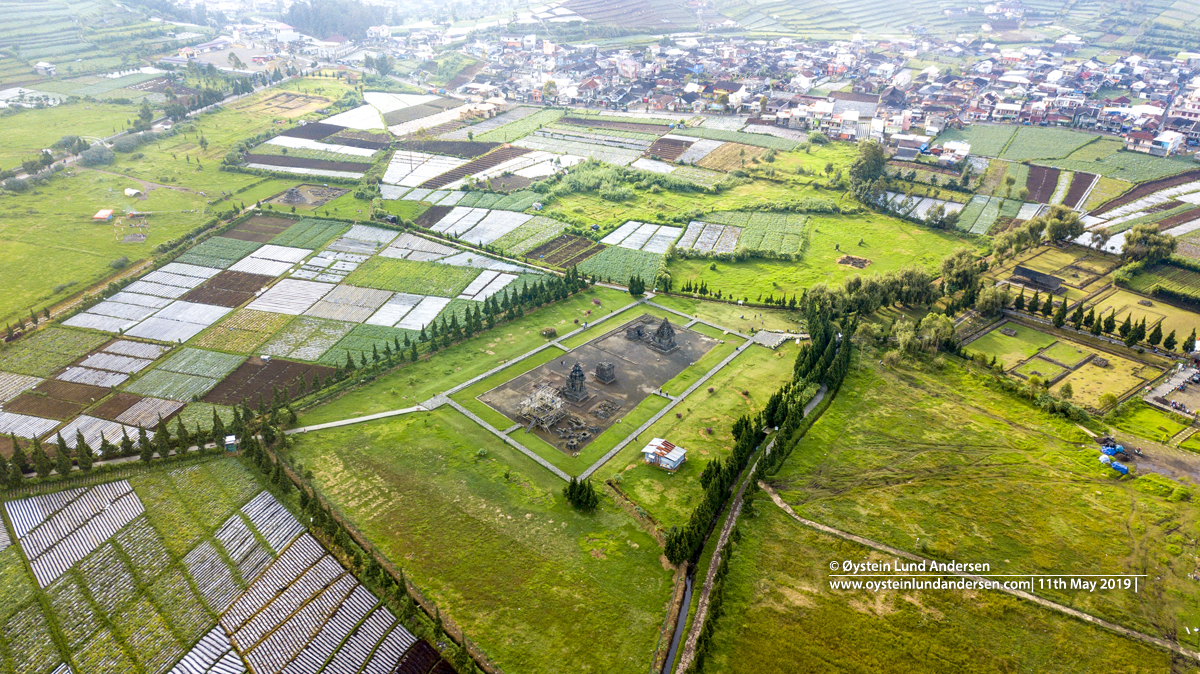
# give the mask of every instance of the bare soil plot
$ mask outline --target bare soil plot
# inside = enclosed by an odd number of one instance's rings
[[[146,398],[129,393],[123,392],[119,392],[89,412],[90,415],[109,420],[116,421],[118,417],[136,404]]]
[[[355,172],[362,173],[370,164],[311,159],[293,156],[275,155],[246,154],[245,159],[246,163],[291,168],[298,168],[331,171]]]
[[[432,228],[454,208],[450,206],[431,206],[414,221],[415,226],[426,228]]]
[[[30,393],[24,393],[5,404],[4,409],[9,412],[63,421],[72,418],[82,412],[84,405],[72,402]]]
[[[534,183],[536,179],[528,177],[519,176],[515,175],[504,175],[491,178],[487,181],[493,191],[507,193],[525,189]]]
[[[646,151],[645,156],[650,157],[656,157],[665,161],[674,162],[689,148],[693,145],[695,141],[670,138],[660,138],[653,143]]]
[[[86,405],[94,402],[106,396],[109,391],[105,388],[58,380],[47,380],[35,387],[32,391],[45,396]]]
[[[390,147],[391,143],[391,135],[386,133],[377,133],[366,130],[345,129],[325,139],[325,142],[357,148],[378,150]]]
[[[566,385],[568,374],[578,362],[586,374],[585,385],[591,395],[579,403],[566,403],[567,417],[555,424],[549,432],[537,426],[530,432],[563,451],[574,454],[631,411],[644,399],[655,392],[718,344],[718,340],[680,326],[673,326],[678,347],[668,354],[653,350],[646,342],[627,339],[626,330],[641,323],[652,334],[662,320],[646,314],[615,329],[552,361],[480,395],[478,399],[517,423],[527,425],[530,421],[520,414],[521,403],[543,385],[557,389]],[[593,378],[599,362],[615,363],[616,380],[604,385]],[[561,436],[573,425],[578,429],[572,446],[569,439]],[[676,395],[682,391],[667,391]]]
[[[623,130],[627,131],[649,133],[659,135],[666,134],[671,130],[670,126],[629,121],[621,121],[596,117],[561,117],[559,123],[593,128]]]
[[[1096,179],[1096,174],[1077,172],[1074,175],[1066,196],[1063,201],[1063,205],[1072,208],[1078,208],[1082,206],[1082,201],[1089,188]]]
[[[520,156],[527,154],[530,150],[523,148],[510,146],[501,148],[490,153],[476,158],[467,163],[450,170],[422,183],[420,187],[430,189],[440,188],[467,177],[483,171]]]
[[[266,400],[272,400],[275,388],[287,389],[293,399],[308,390],[314,377],[319,376],[323,380],[334,373],[334,368],[305,363],[276,359],[265,362],[260,357],[252,357],[237,368],[203,398],[204,402],[216,404],[231,405],[245,401],[255,405],[260,395]]]
[[[272,281],[274,277],[237,271],[224,270],[181,298],[185,301],[231,308],[235,308],[253,299],[256,292]]]
[[[1029,201],[1048,205],[1055,192],[1061,171],[1056,168],[1035,165],[1030,167],[1029,174],[1026,183],[1026,187],[1029,191]]]
[[[462,158],[471,159],[484,155],[501,145],[500,143],[488,142],[433,140],[412,140],[402,142],[397,145],[400,149],[419,152],[454,156]]]
[[[311,140],[320,140],[339,132],[343,131],[345,127],[317,122],[319,123],[309,123],[299,126],[294,127],[283,132],[279,135],[301,138]]]
[[[224,237],[260,243],[267,243],[296,222],[290,219],[266,216],[256,216],[246,220],[223,233]]]
[[[557,267],[568,268],[575,265],[600,252],[605,246],[586,238],[573,235],[561,235],[526,253],[525,257],[532,259],[537,259]]]

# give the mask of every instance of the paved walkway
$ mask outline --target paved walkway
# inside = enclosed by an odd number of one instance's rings
[[[449,405],[466,416],[480,426],[541,465],[565,481],[570,481],[570,476],[537,454],[494,427],[455,401],[450,399]]]
[[[676,397],[664,408],[630,434],[579,476],[581,480],[589,478],[592,474],[669,412],[695,390],[704,384],[713,376],[727,365],[737,356],[754,343],[748,339],[744,343],[712,369],[693,384],[680,395]]]
[[[1187,649],[1177,643],[1132,630],[1070,607],[1048,600],[1025,591],[1005,588],[996,588],[997,590],[1018,598],[1035,603],[1046,608],[1103,628],[1129,638],[1145,642],[1195,660],[1200,660],[1200,652]],[[927,564],[931,561],[899,549],[809,520],[800,517],[793,510],[770,486],[760,482],[760,486],[768,493],[773,502],[796,521],[805,526],[827,534],[841,538],[889,555]],[[945,572],[945,574],[967,579],[977,582],[994,581],[994,579],[961,572]]]
[[[402,409],[388,411],[366,416],[353,418],[287,430],[284,433],[288,435],[339,427],[422,411],[428,411],[428,408],[419,405]]]

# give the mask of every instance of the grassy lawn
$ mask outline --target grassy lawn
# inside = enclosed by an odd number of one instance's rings
[[[1096,302],[1097,315],[1106,315],[1115,309],[1118,325],[1123,322],[1126,315],[1130,315],[1133,321],[1137,322],[1145,318],[1148,331],[1152,330],[1154,324],[1160,322],[1164,337],[1172,331],[1176,333],[1177,340],[1182,342],[1193,329],[1200,329],[1200,315],[1182,308],[1176,307],[1158,299],[1148,299],[1144,296],[1120,288]],[[1150,307],[1139,303],[1144,301],[1149,302]]]
[[[1095,408],[1100,408],[1100,398],[1106,393],[1112,393],[1119,397],[1133,389],[1143,385],[1161,373],[1157,368],[1128,359],[1107,354],[1101,354],[1109,363],[1102,368],[1093,362],[1089,362],[1071,373],[1056,385],[1051,391],[1057,394],[1065,383],[1071,382],[1073,394],[1072,400],[1076,403]]]
[[[539,334],[543,327],[555,327],[563,334],[575,328],[572,321],[576,318],[586,320],[584,312],[594,308],[592,299],[600,299],[606,308],[614,310],[634,301],[629,294],[603,288],[594,289],[542,308],[515,321],[501,325],[434,355],[432,359],[406,365],[329,403],[301,412],[300,425],[311,425],[411,406],[523,354],[548,341]]]
[[[1066,368],[1060,366],[1045,360],[1039,358],[1035,358],[1014,369],[1013,372],[1027,377],[1037,376],[1044,380],[1050,380],[1066,372]]]
[[[1183,431],[1185,427],[1180,416],[1168,413],[1153,407],[1138,398],[1124,406],[1112,417],[1106,418],[1107,422],[1119,429],[1154,441],[1164,443],[1172,437]]]
[[[0,278],[4,278],[4,292],[0,293],[0,321],[12,321],[19,313],[28,316],[29,307],[41,308],[118,272],[109,264],[125,256],[132,263],[149,258],[155,246],[180,236],[208,219],[203,198],[187,192],[159,189],[148,192],[145,200],[124,197],[123,188],[139,186],[134,181],[81,168],[75,176],[59,176],[37,189],[0,199]],[[146,241],[142,243],[121,243],[120,238],[134,230],[116,230],[112,223],[93,223],[92,217],[100,208],[113,208],[119,213],[132,210],[153,212]]]
[[[19,165],[23,160],[35,158],[44,149],[48,149],[63,136],[72,135],[87,137],[107,137],[127,128],[127,121],[137,117],[137,110],[135,106],[104,103],[96,101],[79,101],[39,110],[23,110],[15,114],[0,117],[0,168],[10,169]]]
[[[606,496],[595,514],[580,514],[561,497],[562,482],[451,409],[436,411],[306,435],[298,440],[293,456],[314,472],[316,483],[358,527],[507,672],[558,672],[566,661],[574,672],[643,672],[648,665],[671,590],[671,572],[662,566],[658,544]]]
[[[673,259],[667,265],[676,287],[687,281],[706,281],[711,291],[721,290],[723,295],[753,301],[770,294],[792,296],[819,282],[838,283],[851,276],[880,274],[915,265],[934,270],[938,268],[942,259],[957,248],[969,245],[958,233],[934,231],[890,217],[872,213],[843,216],[813,216],[811,241],[803,258],[798,262],[758,259],[735,262],[716,262],[717,271],[711,270],[712,261]],[[837,263],[846,254],[867,258],[872,262],[864,270]]]
[[[830,591],[828,573],[829,560],[858,560],[893,561],[862,546],[801,526],[761,494],[754,501],[755,515],[740,519],[741,542],[734,547],[725,587],[723,609],[704,671],[745,674],[782,674],[800,671],[817,671],[933,673],[951,671],[992,672],[1028,671],[1087,672],[1103,669],[1127,672],[1160,672],[1170,670],[1170,657],[1156,649],[993,591],[971,592],[966,599],[957,591]],[[808,669],[796,663],[821,663]]]
[[[1020,362],[1031,357],[1044,348],[1055,342],[1055,337],[1032,328],[1009,322],[999,326],[966,346],[967,351],[973,354],[981,352],[990,358],[995,356],[1007,372]],[[1001,328],[1015,330],[1017,334],[1011,337],[1000,332]]]
[[[709,461],[727,456],[735,441],[730,430],[736,418],[761,411],[769,398],[790,376],[799,347],[790,342],[773,351],[756,345],[744,352],[676,409],[677,413],[666,415],[597,472],[596,476],[605,479],[619,479],[621,489],[665,529],[684,525],[704,493],[700,483],[700,474]],[[640,453],[646,442],[655,437],[666,439],[688,451],[687,459],[678,471],[672,473],[645,464]]]
[[[930,558],[990,563],[990,573],[1138,573],[1153,567],[1155,593],[1098,593],[1034,590],[1038,594],[1126,626],[1163,637],[1200,618],[1200,608],[1192,601],[1194,561],[1197,512],[1191,505],[1170,500],[1148,488],[1162,477],[1119,479],[1097,461],[1096,445],[1073,423],[1038,412],[1022,400],[993,390],[952,363],[941,371],[879,369],[869,356],[853,370],[829,411],[815,424],[773,481],[801,516]]]
[[[690,298],[669,296],[656,296],[653,302],[700,319],[746,334],[756,330],[799,332],[805,329],[802,315],[797,311],[743,307],[732,304]],[[680,320],[679,317],[672,316],[673,320]]]

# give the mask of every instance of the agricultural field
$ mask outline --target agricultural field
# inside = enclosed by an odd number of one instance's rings
[[[840,394],[770,482],[799,516],[928,558],[991,563],[992,572],[1065,573],[1134,573],[1146,563],[1160,564],[1164,587],[1185,587],[1191,565],[1169,534],[1195,517],[1188,508],[1141,484],[1146,478],[1118,481],[1095,458],[1098,453],[1083,432],[1069,422],[1037,412],[1024,401],[990,389],[954,365],[938,370],[881,368],[865,357],[861,368],[853,368]],[[726,616],[760,616],[762,624],[727,618],[720,621],[712,658],[716,666],[737,671],[749,652],[773,662],[794,657],[855,661],[910,659],[912,671],[930,671],[925,651],[935,649],[939,662],[963,662],[963,666],[1002,669],[1015,659],[1058,670],[1078,669],[1078,664],[1099,658],[1130,671],[1161,671],[1165,655],[1106,631],[1082,629],[1077,622],[999,593],[985,593],[970,603],[941,591],[838,595],[810,589],[828,574],[827,560],[873,556],[860,547],[815,532],[790,519],[763,494],[752,505],[763,517],[745,520],[749,541],[733,556],[725,608]],[[1186,589],[1148,611],[1133,592],[1108,594],[1034,590],[1050,599],[1156,635],[1172,629],[1157,624],[1194,610],[1183,606]],[[1105,522],[1128,520],[1137,532],[1133,540],[1114,540]],[[776,592],[760,591],[763,574],[774,581]],[[923,644],[919,657],[896,641]],[[862,642],[862,633],[884,629],[872,641]],[[1054,490],[1029,486],[1053,478]],[[882,652],[863,644],[896,643]],[[813,610],[830,617],[814,623]],[[774,636],[768,648],[763,631]],[[1044,627],[1030,631],[1031,620]],[[1065,540],[1057,532],[1072,531]]]
[[[798,147],[800,143],[793,140],[765,134],[747,133],[736,131],[729,131],[700,127],[677,129],[671,132],[677,135],[716,140],[760,147],[782,151],[789,151]]]
[[[606,248],[595,255],[587,258],[576,266],[580,273],[615,282],[625,284],[630,278],[637,277],[641,278],[649,289],[654,284],[663,265],[663,255],[613,246]]]
[[[961,129],[949,129],[938,136],[938,142],[963,141],[970,143],[972,153],[988,157],[1000,157],[1012,139],[1018,127],[1005,124],[974,124]]]
[[[1159,179],[1196,168],[1194,162],[1181,158],[1161,158],[1135,152],[1125,151],[1122,141],[1103,138],[1079,148],[1065,157],[1045,160],[1043,163],[1065,170],[1097,174],[1107,178],[1136,183]]]
[[[553,672],[564,659],[581,671],[642,672],[653,649],[670,594],[671,574],[659,561],[659,544],[608,497],[594,515],[581,515],[560,499],[561,481],[485,432],[457,411],[446,409],[303,435],[291,453],[313,471],[316,483],[391,560],[403,563],[407,574],[506,671]]]
[[[1098,135],[1067,129],[1049,127],[1017,126],[1017,131],[1000,156],[1001,158],[1018,162],[1033,160],[1064,159],[1089,144],[1098,140]]]
[[[743,169],[748,165],[756,164],[761,156],[766,153],[769,149],[733,142],[727,142],[708,154],[696,164],[700,167],[718,171],[726,172],[737,169]]]
[[[245,309],[232,314],[191,341],[191,345],[200,348],[246,354],[253,351],[269,338],[274,335],[293,319],[288,315]]]
[[[553,123],[563,116],[564,110],[549,108],[535,111],[531,114],[521,116],[498,127],[479,131],[487,121],[470,128],[473,132],[475,141],[482,142],[489,142],[508,143],[524,137],[542,127]],[[452,139],[459,140],[457,131],[453,137],[447,136]],[[466,133],[461,133],[462,139],[466,139]],[[494,119],[501,120],[504,114]],[[523,107],[516,110],[525,110]]]
[[[454,297],[461,293],[479,274],[479,270],[471,267],[460,267],[443,264],[381,257],[373,257],[347,277],[347,283],[364,287],[408,293]]]
[[[759,212],[729,212],[711,214],[705,217],[712,222],[741,228],[742,231],[735,248],[754,252],[768,257],[774,254],[789,256],[802,256],[806,250],[810,233],[806,230],[809,220],[808,216],[794,214]],[[721,253],[720,238],[713,250]]]
[[[110,136],[127,129],[127,121],[136,115],[136,108],[128,105],[119,105],[94,101],[88,102],[79,101],[39,110],[16,109],[17,113],[0,117],[0,168],[7,169],[17,168],[23,160],[36,158],[43,149],[49,148],[64,136],[70,135],[93,138]]]

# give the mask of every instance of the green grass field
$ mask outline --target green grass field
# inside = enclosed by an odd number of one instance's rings
[[[671,590],[671,574],[659,560],[659,544],[606,496],[595,513],[584,515],[571,508],[560,493],[564,483],[453,410],[445,409],[311,434],[301,437],[291,454],[313,472],[322,491],[492,658],[507,672],[559,672],[564,661],[580,672],[643,672],[649,665]]]
[[[35,158],[44,149],[48,149],[63,136],[72,135],[90,138],[101,138],[110,136],[127,128],[127,121],[137,116],[137,109],[129,105],[120,105],[91,101],[78,101],[49,108],[34,110],[22,110],[14,114],[0,116],[0,168],[10,169],[19,165],[23,160]]]
[[[1195,508],[1142,489],[1145,478],[1121,479],[1097,461],[1096,445],[1073,423],[1037,412],[1022,399],[1000,393],[985,384],[987,378],[970,375],[951,363],[941,372],[917,368],[883,369],[868,355],[852,372],[832,406],[810,431],[772,481],[801,516],[930,558],[989,563],[992,573],[1137,573],[1154,567],[1155,598],[1130,592],[1097,593],[1039,590],[1035,593],[1129,627],[1162,636],[1200,618],[1200,610],[1190,601],[1193,539],[1198,522]],[[1114,535],[1112,522],[1122,522],[1122,535]],[[1022,631],[1022,639],[1036,638]]]
[[[966,346],[967,351],[973,354],[982,353],[990,358],[995,357],[1005,370],[1009,370],[1022,361],[1033,356],[1039,351],[1055,342],[1056,337],[1031,328],[1010,322],[994,329]],[[1011,337],[1000,332],[1001,328],[1015,330],[1017,334]]]
[[[958,233],[935,231],[877,213],[839,216],[811,216],[812,239],[803,258],[796,262],[755,259],[738,262],[715,262],[717,271],[709,269],[713,262],[699,259],[670,261],[668,265],[675,287],[679,287],[686,281],[707,282],[710,291],[721,290],[724,295],[756,302],[759,297],[801,294],[803,290],[817,283],[839,283],[852,275],[866,276],[892,271],[908,266],[920,266],[932,271],[938,267],[942,258],[967,243]],[[845,254],[870,259],[872,263],[863,269],[837,263]]]
[[[709,301],[684,297],[659,295],[654,298],[655,303],[718,325],[747,334],[755,330],[766,330],[798,333],[805,329],[803,318],[799,312],[782,309],[767,309],[744,307],[729,303]],[[677,317],[671,317],[673,321],[681,320]]]

